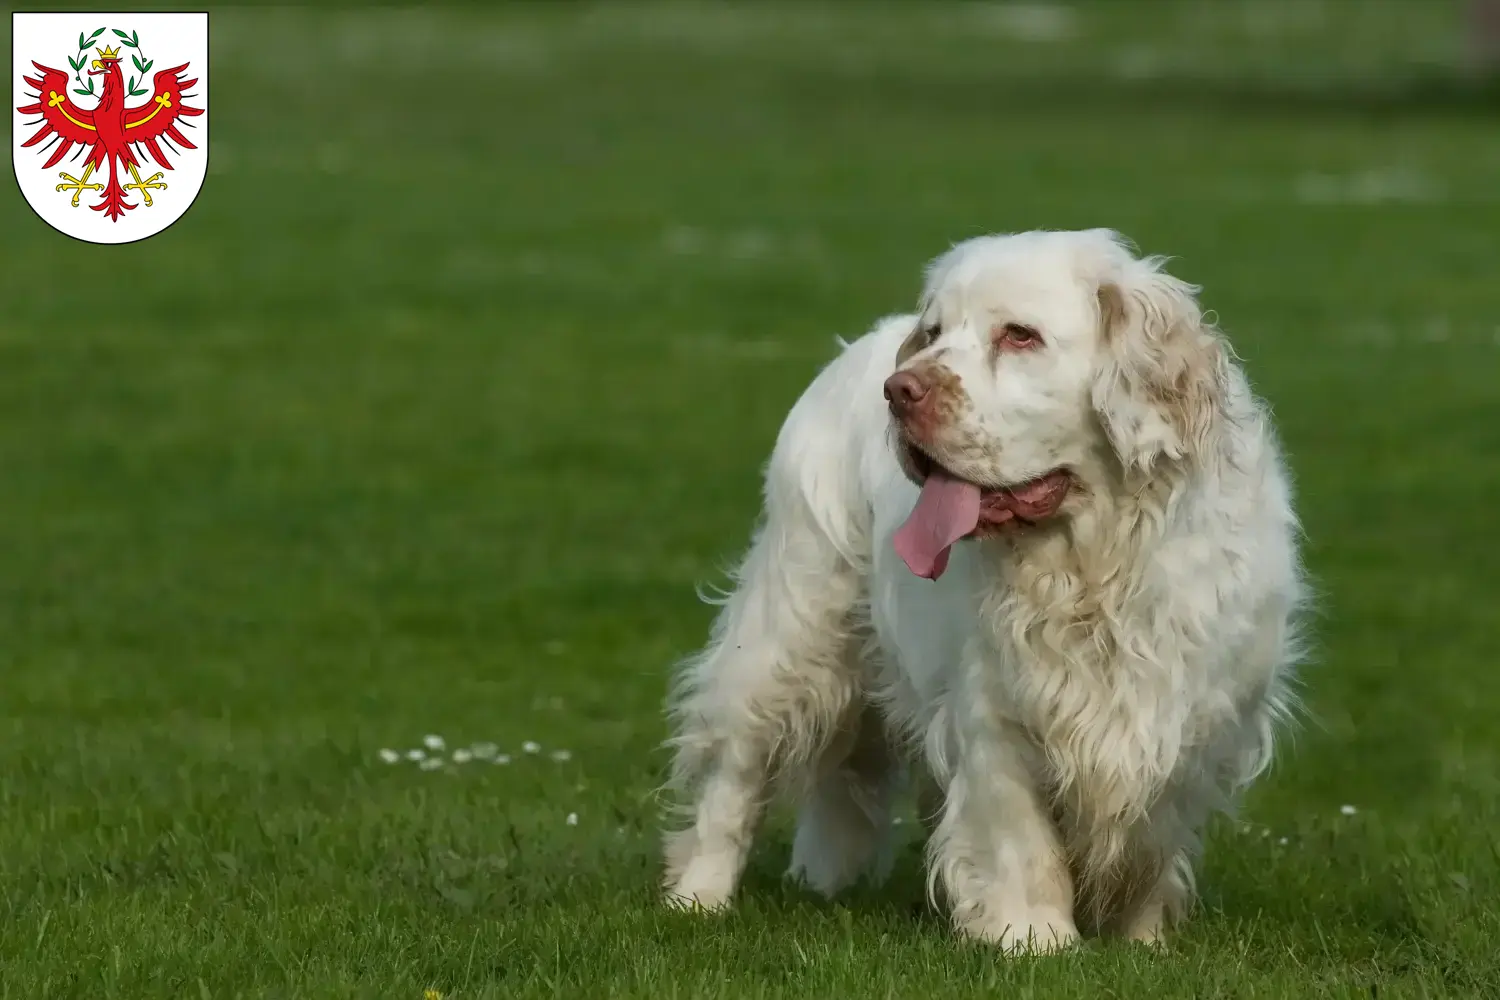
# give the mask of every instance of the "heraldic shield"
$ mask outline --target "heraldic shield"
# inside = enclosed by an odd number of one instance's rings
[[[179,220],[198,196],[206,176],[209,148],[209,44],[208,13],[13,13],[12,154],[15,175],[23,196],[37,215],[63,234],[92,243],[130,243],[155,235]]]

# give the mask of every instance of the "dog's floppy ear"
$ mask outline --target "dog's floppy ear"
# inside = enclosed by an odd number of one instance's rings
[[[1101,281],[1097,293],[1105,359],[1092,387],[1092,402],[1112,447],[1126,469],[1150,470],[1158,460],[1194,460],[1209,445],[1224,408],[1227,377],[1226,349],[1219,335],[1206,324],[1196,298],[1198,288],[1162,272],[1159,258],[1130,260]]]

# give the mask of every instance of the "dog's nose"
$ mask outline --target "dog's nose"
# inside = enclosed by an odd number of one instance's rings
[[[900,371],[891,376],[884,382],[884,394],[892,409],[900,413],[904,413],[914,408],[926,398],[929,392],[929,385],[921,378],[911,371]]]

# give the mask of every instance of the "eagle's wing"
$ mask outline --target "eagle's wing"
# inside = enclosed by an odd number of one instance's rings
[[[165,137],[188,149],[198,148],[177,128],[181,118],[202,115],[204,109],[187,106],[183,102],[184,92],[197,83],[197,79],[182,79],[181,75],[189,64],[184,65],[154,73],[154,96],[149,102],[138,107],[127,109],[125,115],[126,140],[130,143],[143,145],[159,165],[168,170],[172,169],[158,141]]]
[[[74,144],[94,146],[98,140],[92,112],[76,107],[68,97],[68,73],[32,62],[41,75],[37,78],[23,76],[24,82],[38,91],[36,103],[17,107],[22,114],[36,114],[41,116],[41,128],[21,146],[30,147],[55,134],[61,141],[42,168],[51,168],[63,158]]]

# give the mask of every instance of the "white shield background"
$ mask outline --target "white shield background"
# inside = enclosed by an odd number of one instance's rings
[[[14,13],[11,118],[13,161],[16,178],[25,199],[41,218],[68,236],[94,243],[129,243],[163,231],[183,215],[198,196],[206,176],[209,148],[209,38],[207,13]],[[127,109],[150,103],[153,99],[152,78],[156,72],[187,63],[181,77],[198,81],[185,91],[187,105],[205,110],[202,115],[179,121],[179,130],[198,148],[189,150],[173,142],[177,154],[162,146],[173,169],[161,172],[168,189],[152,191],[153,205],[145,206],[139,191],[127,191],[127,200],[137,206],[115,221],[88,207],[102,199],[98,191],[84,191],[77,207],[71,207],[72,192],[55,190],[63,171],[80,178],[87,149],[76,145],[52,169],[41,169],[55,147],[47,138],[31,148],[20,147],[41,127],[36,114],[21,114],[17,109],[35,102],[34,91],[21,77],[39,77],[32,61],[69,73],[69,99],[80,108],[93,111],[98,98],[78,95],[69,57],[77,58],[80,33],[86,37],[102,26],[106,29],[86,52],[88,62],[96,58],[95,48],[119,48],[123,74],[139,76],[129,57],[134,54],[153,61],[142,86],[152,93],[125,99]],[[143,179],[161,169],[143,147],[133,146]],[[139,36],[140,51],[122,45],[113,28]],[[133,181],[123,165],[119,168],[121,184]],[[107,182],[108,167],[88,179]],[[97,91],[103,79],[94,77]]]

